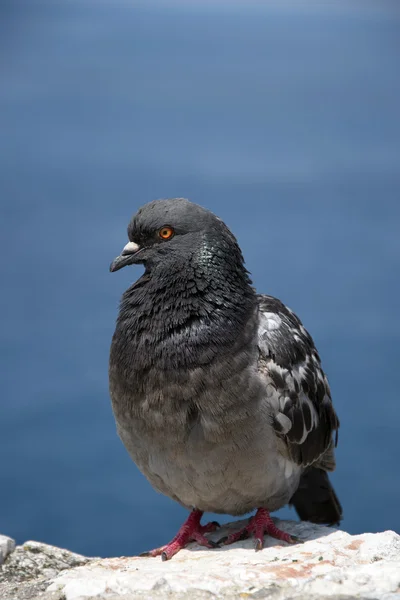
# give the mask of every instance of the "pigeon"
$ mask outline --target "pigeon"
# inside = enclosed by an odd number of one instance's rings
[[[208,210],[183,198],[155,200],[140,208],[128,225],[128,242],[109,268],[113,273],[128,265],[144,265],[144,274],[123,294],[111,345],[109,367],[109,389],[118,434],[134,462],[156,490],[172,498],[191,512],[172,542],[143,554],[168,560],[192,541],[211,549],[253,536],[256,550],[262,549],[265,534],[290,544],[302,541],[279,529],[269,514],[288,504],[293,505],[301,519],[317,523],[339,524],[343,511],[326,473],[335,469],[335,451],[339,421],[332,404],[330,389],[313,340],[296,315],[277,298],[256,293],[237,241],[223,221]],[[218,528],[218,523],[200,524],[204,512],[241,516],[254,510],[255,514],[241,530],[213,543],[206,534]]]

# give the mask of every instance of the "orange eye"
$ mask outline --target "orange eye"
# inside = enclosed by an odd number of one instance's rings
[[[174,230],[170,227],[169,226],[165,226],[159,230],[159,237],[160,237],[165,240],[167,240],[171,238],[174,234]]]

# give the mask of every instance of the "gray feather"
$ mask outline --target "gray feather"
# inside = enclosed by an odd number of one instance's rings
[[[123,296],[111,347],[109,372],[111,400],[119,434],[131,457],[156,490],[171,497],[187,508],[238,515],[262,506],[273,512],[288,503],[296,490],[305,466],[319,459],[330,446],[333,431],[338,424],[331,405],[328,385],[319,364],[319,359],[311,339],[295,316],[287,317],[287,309],[275,299],[257,296],[253,289],[235,238],[222,221],[208,211],[183,199],[156,201],[142,208],[128,226],[129,239],[141,252],[129,262],[142,262],[146,272]],[[174,229],[174,237],[166,243],[157,237],[157,230],[167,225]]]

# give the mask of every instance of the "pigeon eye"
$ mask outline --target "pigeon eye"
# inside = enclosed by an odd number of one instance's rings
[[[167,240],[171,238],[174,234],[174,230],[170,227],[169,226],[165,226],[159,230],[159,237],[160,237],[165,240]]]

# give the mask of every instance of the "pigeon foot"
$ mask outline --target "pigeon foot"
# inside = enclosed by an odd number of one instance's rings
[[[253,535],[255,540],[255,550],[258,551],[263,548],[263,540],[265,534],[282,541],[292,544],[300,542],[299,538],[292,536],[276,527],[268,511],[263,508],[259,508],[256,515],[251,518],[247,526],[236,532],[219,540],[217,544],[228,545],[247,538]]]
[[[216,522],[211,522],[204,526],[200,525],[200,522],[203,512],[197,510],[193,510],[172,541],[166,545],[141,554],[142,557],[152,557],[161,556],[163,561],[169,560],[180,550],[186,547],[191,542],[196,542],[200,545],[209,548],[218,548],[218,544],[206,538],[204,534],[215,531],[220,525]]]

